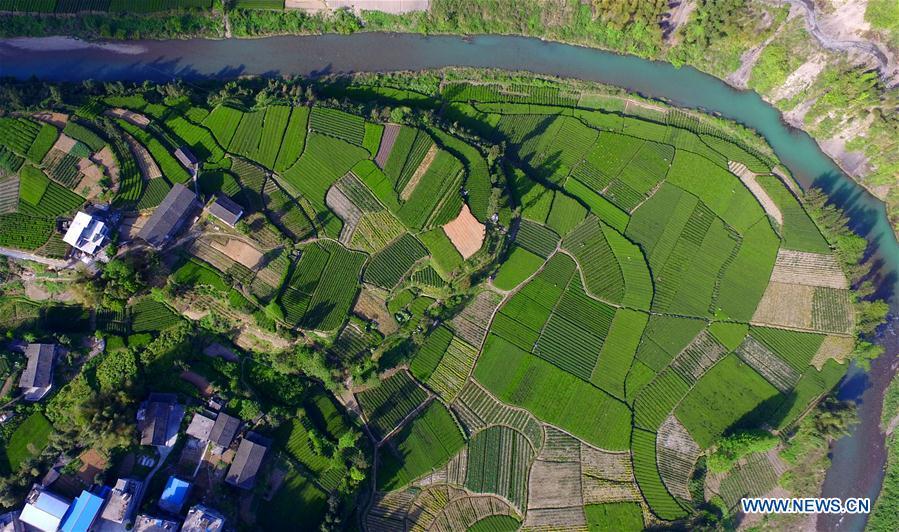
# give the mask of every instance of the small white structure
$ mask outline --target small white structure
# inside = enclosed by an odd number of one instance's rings
[[[199,504],[190,508],[180,530],[182,532],[219,532],[224,529],[225,518],[218,512],[201,504]]]
[[[69,510],[70,502],[45,490],[36,484],[27,497],[25,505],[19,517],[20,521],[40,531],[51,532],[58,530],[63,519]]]
[[[89,255],[94,255],[102,246],[108,234],[108,229],[105,223],[83,212],[78,212],[62,240],[73,247]]]

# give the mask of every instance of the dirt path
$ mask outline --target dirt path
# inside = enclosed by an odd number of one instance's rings
[[[66,261],[44,257],[30,253],[3,247],[0,247],[0,255],[4,255],[11,258],[16,259],[26,260],[43,264],[59,269],[71,267],[76,261]]]
[[[876,43],[865,40],[848,40],[836,38],[823,30],[813,0],[782,0],[792,6],[801,8],[806,19],[806,28],[825,49],[848,52],[858,52],[871,57],[876,61],[881,78],[888,87],[899,85],[899,66],[895,65],[889,56]]]

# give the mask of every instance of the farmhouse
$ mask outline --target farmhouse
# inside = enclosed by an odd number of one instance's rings
[[[141,445],[166,446],[174,445],[178,433],[180,422],[184,414],[184,406],[177,403],[175,394],[160,394],[154,393],[149,396],[148,400],[143,403],[137,413],[138,429],[141,434]]]
[[[135,532],[175,532],[179,530],[179,523],[175,521],[164,519],[143,514],[141,514],[136,517],[132,530]]]
[[[208,441],[210,433],[215,422],[215,420],[200,413],[196,413],[193,417],[186,431],[186,434],[203,442]]]
[[[102,246],[108,235],[108,228],[104,222],[84,212],[78,212],[69,227],[62,240],[76,249],[88,255],[94,255]]]
[[[166,483],[159,501],[159,507],[168,512],[175,514],[179,513],[187,498],[191,485],[190,483],[174,476],[170,476]]]
[[[19,387],[23,390],[24,399],[28,401],[38,401],[44,397],[52,387],[53,369],[57,347],[53,344],[29,344],[26,348],[27,365],[20,379]]]
[[[174,155],[179,162],[190,172],[193,178],[197,175],[199,168],[199,161],[187,147],[182,146],[175,150]]]
[[[87,532],[92,529],[93,525],[99,515],[105,501],[104,498],[84,490],[81,494],[76,498],[74,502],[59,528],[60,532]]]
[[[250,489],[254,487],[256,481],[256,477],[268,447],[268,442],[263,438],[251,432],[242,439],[236,455],[226,476],[226,482],[236,487],[243,489]]]
[[[130,513],[135,500],[134,497],[141,488],[142,482],[129,478],[124,479],[120,478],[108,495],[107,502],[101,514],[101,529],[110,527],[110,525],[123,523]]]
[[[25,500],[25,505],[20,515],[19,520],[33,529],[45,532],[54,532],[58,530],[70,507],[69,501],[46,490],[42,487],[35,484]]]
[[[229,226],[234,227],[243,215],[243,208],[238,204],[226,196],[222,195],[217,195],[213,201],[208,205],[206,210],[211,214]]]
[[[159,248],[166,244],[169,240],[191,216],[200,205],[195,193],[188,188],[181,184],[175,184],[141,229],[137,236],[152,246]]]
[[[182,532],[219,532],[224,529],[225,519],[220,513],[203,505],[198,504],[190,508],[181,529]]]
[[[241,421],[240,419],[221,412],[214,418],[197,412],[192,419],[186,433],[191,436],[202,442],[209,442],[221,449],[225,449],[229,448],[240,427]]]

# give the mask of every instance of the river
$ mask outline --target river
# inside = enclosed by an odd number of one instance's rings
[[[749,126],[763,135],[803,187],[819,186],[849,215],[853,229],[868,239],[874,280],[880,295],[889,299],[894,312],[899,309],[899,247],[888,222],[884,205],[842,173],[807,134],[785,125],[779,112],[753,92],[736,90],[718,79],[688,67],[678,69],[669,64],[563,44],[513,36],[431,37],[405,34],[361,33],[352,35],[290,36],[248,40],[143,41],[111,44],[88,44],[61,38],[0,40],[0,76],[66,81],[97,80],[155,80],[216,78],[223,79],[244,75],[297,75],[316,76],[339,73],[412,70],[458,66],[520,70],[616,85],[649,97],[663,99],[679,106],[706,110]],[[896,369],[892,365],[899,343],[888,333],[883,338],[887,353],[874,363],[870,375],[854,368],[840,386],[840,397],[858,399],[861,424],[833,446],[833,466],[824,484],[826,497],[875,496],[879,491],[885,459],[884,438],[878,427],[883,389]],[[862,515],[839,520],[823,517],[818,521],[819,530],[863,530],[866,517]]]

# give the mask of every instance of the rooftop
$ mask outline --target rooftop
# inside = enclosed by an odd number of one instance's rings
[[[194,170],[193,166],[198,164],[198,160],[188,147],[182,146],[175,150],[174,154],[181,164],[185,166],[189,170]]]
[[[261,465],[267,450],[268,442],[263,438],[252,432],[242,439],[234,459],[227,473],[225,481],[230,484],[242,489],[250,489],[255,485],[256,477]]]
[[[159,501],[159,506],[165,510],[174,513],[179,513],[187,497],[191,484],[184,480],[178,478],[174,476],[170,476],[166,484]]]
[[[141,514],[135,520],[132,530],[136,532],[176,532],[179,528],[179,524],[178,522]]]
[[[199,440],[204,442],[209,440],[209,436],[215,422],[213,419],[197,412],[193,417],[186,431],[187,434]]]
[[[235,226],[244,212],[241,206],[226,196],[222,195],[217,195],[214,201],[210,203],[207,209],[209,213],[215,216],[231,227]]]
[[[60,527],[60,532],[88,532],[99,514],[104,503],[104,499],[87,491],[83,491],[75,501]]]
[[[53,363],[55,356],[55,344],[34,344],[28,344],[25,351],[25,355],[28,359],[26,367],[21,377],[19,386],[22,388],[42,388],[50,386],[52,382]]]
[[[172,394],[150,394],[148,400],[142,404],[138,412],[138,428],[141,433],[141,445],[167,446],[173,445],[178,433],[180,421],[184,414],[184,407],[176,403],[176,397]]]
[[[209,436],[209,441],[226,449],[230,446],[233,440],[236,435],[241,423],[240,419],[222,412],[218,414]]]
[[[40,531],[56,532],[69,509],[70,504],[66,499],[44,490],[42,487],[35,485],[26,499],[26,503],[19,517],[20,521]]]
[[[128,515],[128,511],[132,503],[134,496],[140,487],[141,482],[134,479],[118,479],[115,486],[110,493],[105,506],[101,515],[102,519],[118,523],[122,523]]]
[[[101,221],[83,212],[78,212],[69,227],[63,238],[64,242],[88,254],[93,255],[101,246],[108,232],[106,225]]]
[[[158,247],[164,245],[189,217],[194,209],[198,208],[200,205],[194,192],[190,189],[181,184],[175,184],[141,229],[137,236],[151,245]]]
[[[225,519],[220,513],[203,505],[198,504],[190,508],[181,529],[182,532],[220,532],[224,527]]]

